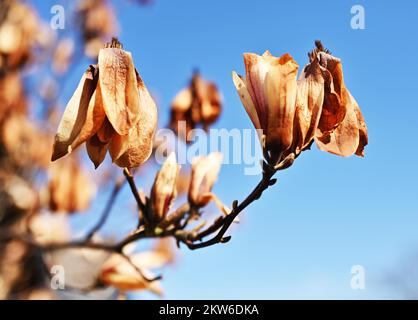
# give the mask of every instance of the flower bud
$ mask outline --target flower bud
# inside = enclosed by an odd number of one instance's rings
[[[175,154],[176,153],[172,152],[165,161],[160,170],[157,174],[152,188],[151,195],[151,199],[153,216],[156,222],[161,221],[166,215],[171,205],[177,194],[176,186],[177,180],[178,175],[180,167],[177,163]]]

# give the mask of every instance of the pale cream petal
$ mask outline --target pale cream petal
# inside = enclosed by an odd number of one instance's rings
[[[162,220],[168,212],[173,201],[177,195],[176,184],[177,179],[180,167],[177,163],[176,157],[173,151],[167,158],[161,167],[157,174],[152,188],[151,195],[151,200],[154,217],[157,222]]]
[[[204,206],[213,198],[205,196],[205,195],[209,194],[212,188],[218,177],[222,162],[223,157],[222,153],[218,152],[213,152],[207,156],[197,157],[193,160],[190,184],[188,196],[189,201],[193,204],[199,206]]]
[[[243,79],[234,71],[233,70],[232,75],[233,81],[240,98],[243,105],[255,128],[257,129],[261,129],[260,121],[259,120],[255,106],[250,95],[246,86],[245,79]]]

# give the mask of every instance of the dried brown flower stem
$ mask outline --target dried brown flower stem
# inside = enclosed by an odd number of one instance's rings
[[[143,202],[136,186],[133,176],[128,168],[124,168],[123,172],[128,183],[130,187],[132,193],[137,203],[138,209],[142,214],[143,219],[144,217],[145,222],[147,222],[147,215],[146,206]]]

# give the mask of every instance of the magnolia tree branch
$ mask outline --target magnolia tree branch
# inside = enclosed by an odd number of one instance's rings
[[[231,236],[223,237],[237,216],[249,205],[256,200],[259,199],[263,192],[270,186],[275,184],[276,179],[272,179],[277,170],[265,164],[263,172],[262,179],[249,195],[239,204],[234,200],[232,211],[226,216],[219,217],[210,227],[196,234],[191,234],[189,238],[180,240],[183,242],[192,250],[206,247],[219,243],[227,243],[231,238]],[[219,231],[214,237],[206,241],[198,243],[193,242],[201,240],[205,237],[217,231],[218,229]]]
[[[219,243],[225,243],[230,240],[230,236],[224,236],[235,219],[239,214],[253,202],[260,198],[263,192],[270,186],[274,185],[277,180],[272,178],[278,169],[271,166],[264,162],[263,165],[263,172],[261,180],[249,195],[240,203],[235,200],[232,206],[232,211],[227,215],[221,216],[215,220],[213,224],[200,232],[196,228],[190,231],[185,229],[187,222],[182,225],[180,222],[184,217],[186,221],[192,216],[193,208],[187,203],[168,216],[155,228],[149,229],[147,226],[146,221],[134,231],[123,239],[115,244],[102,243],[91,241],[94,234],[99,231],[106,221],[109,216],[116,198],[124,183],[123,179],[116,183],[106,204],[105,208],[99,220],[89,232],[83,240],[62,243],[42,244],[37,242],[31,235],[7,233],[0,233],[0,241],[9,241],[15,239],[21,240],[27,244],[38,248],[45,252],[63,249],[76,248],[86,248],[94,250],[100,250],[112,253],[118,254],[131,264],[142,278],[147,281],[153,281],[161,279],[161,275],[154,278],[147,278],[140,269],[131,260],[131,259],[123,250],[128,244],[133,243],[146,238],[154,238],[173,237],[179,242],[186,244],[188,248],[192,250],[207,247]],[[141,198],[132,175],[129,170],[125,168],[124,175],[130,187],[132,193],[138,205],[139,210],[146,216],[146,205]],[[206,241],[195,243],[201,241],[206,237],[215,233],[217,235]]]

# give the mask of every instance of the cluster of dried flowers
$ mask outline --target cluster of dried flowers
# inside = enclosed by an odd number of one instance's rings
[[[320,149],[341,156],[349,156],[353,154],[364,156],[364,148],[368,142],[367,129],[358,104],[345,86],[341,60],[331,55],[318,40],[315,49],[309,53],[310,63],[304,67],[297,80],[298,65],[289,54],[285,54],[279,58],[274,57],[267,51],[261,56],[250,53],[244,54],[244,60],[246,71],[246,78],[240,77],[233,71],[233,80],[243,104],[256,129],[262,129],[261,142],[271,161],[279,165],[287,163],[298,156],[302,151],[308,149],[315,140]]]
[[[88,292],[111,289],[109,297],[116,297],[121,293],[134,290],[148,290],[157,294],[162,294],[161,284],[154,271],[173,262],[175,258],[169,239],[193,249],[229,241],[224,234],[245,208],[260,197],[264,191],[275,183],[274,174],[291,166],[294,160],[315,141],[320,149],[342,156],[356,155],[363,156],[367,141],[367,129],[358,104],[345,86],[341,62],[318,42],[297,80],[298,65],[288,53],[276,59],[268,51],[261,56],[250,53],[244,54],[246,77],[233,73],[233,81],[243,104],[260,137],[265,159],[261,181],[243,202],[234,201],[230,210],[212,191],[221,168],[222,154],[217,152],[194,158],[187,183],[183,178],[174,153],[170,153],[155,177],[149,196],[137,189],[131,169],[143,165],[152,153],[157,120],[157,106],[134,65],[132,56],[115,38],[103,47],[102,41],[115,31],[112,12],[105,0],[83,0],[77,7],[85,53],[98,62],[89,65],[66,106],[54,138],[50,129],[56,125],[48,112],[42,121],[34,121],[28,107],[29,98],[22,82],[22,70],[35,58],[33,54],[39,33],[34,31],[41,25],[32,8],[17,1],[8,0],[1,3],[0,26],[0,200],[0,298],[57,298],[56,292],[50,290],[46,268],[57,264],[66,267],[66,287]],[[195,73],[188,87],[180,91],[172,102],[170,127],[188,143],[190,130],[200,126],[206,130],[221,116],[222,100],[216,85]],[[89,158],[97,169],[108,154],[117,166],[123,168],[124,180],[117,180],[98,223],[81,239],[72,237],[67,214],[87,210],[97,190],[92,178],[82,167],[82,156],[76,149],[85,143]],[[99,237],[97,233],[106,221],[124,182],[128,183],[137,205],[136,215],[137,223],[131,232],[118,242]],[[52,71],[61,78],[69,70],[75,43],[70,39],[43,40],[54,47]],[[140,239],[156,239],[156,245],[147,251],[138,251],[136,244]],[[206,221],[212,201],[220,214],[210,224]],[[178,122],[186,123],[185,133],[178,130]],[[51,164],[49,157],[53,144],[52,161],[66,157]],[[21,19],[25,13],[30,19]]]
[[[73,61],[76,41],[70,36],[60,37],[43,21],[39,18],[34,8],[23,1],[15,0],[0,1],[0,264],[0,298],[39,299],[52,299],[60,297],[50,287],[49,274],[45,272],[53,262],[60,263],[71,260],[71,269],[78,275],[83,268],[78,263],[88,257],[92,265],[91,269],[96,269],[95,284],[105,286],[115,275],[114,267],[124,269],[123,265],[126,261],[115,260],[114,255],[109,255],[102,261],[98,255],[84,250],[45,250],[50,244],[70,242],[74,236],[70,229],[68,214],[88,210],[96,192],[98,182],[104,187],[110,182],[103,179],[95,182],[92,176],[83,169],[82,158],[77,152],[59,162],[50,163],[51,149],[54,139],[58,102],[59,81],[64,82]],[[80,104],[70,103],[66,112],[67,120],[63,121],[63,135],[68,134],[73,148],[87,133],[93,156],[99,163],[100,150],[107,150],[114,156],[119,153],[114,161],[124,166],[137,165],[149,157],[152,147],[152,138],[155,128],[156,108],[144,110],[143,106],[154,103],[134,67],[130,55],[119,48],[103,49],[97,64],[89,68],[82,80],[82,87],[79,92],[85,102],[86,95],[95,96],[90,105],[81,105],[86,112],[83,120],[79,111]],[[80,18],[80,32],[83,37],[85,54],[96,58],[104,39],[115,32],[113,12],[106,1],[79,0],[76,15]],[[173,261],[174,257],[169,243],[160,240],[156,246],[148,251],[133,254],[133,260],[140,260],[141,269],[159,268]],[[106,112],[128,97],[132,103],[126,123],[113,121],[123,116]],[[109,78],[99,77],[99,67],[109,71],[119,58],[125,69],[118,69],[119,84],[110,83]],[[134,274],[129,281],[136,278],[138,290],[150,290],[159,294],[163,291],[158,282],[150,282],[138,274]],[[38,79],[31,69],[49,67],[51,74]],[[76,138],[75,131],[65,133],[68,123],[74,120],[78,129]],[[32,110],[33,99],[41,99],[42,109]],[[138,151],[136,142],[147,140],[146,150]],[[117,92],[127,89],[126,94],[121,92],[116,101],[112,101],[112,88]],[[130,75],[129,87],[125,87],[125,75]],[[109,168],[102,176],[111,176],[113,172]],[[146,134],[142,128],[149,124],[150,131]],[[77,282],[77,276],[68,283]],[[110,52],[120,53],[116,57]],[[144,117],[151,122],[144,123]],[[102,73],[109,76],[109,72]]]

